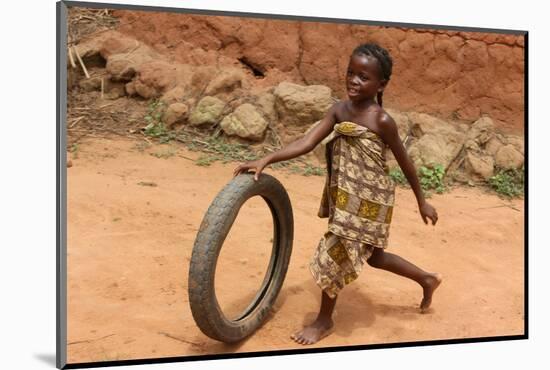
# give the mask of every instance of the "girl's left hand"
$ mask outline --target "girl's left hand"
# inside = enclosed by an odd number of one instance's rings
[[[437,213],[434,207],[429,204],[426,202],[419,206],[420,213],[423,220],[425,224],[428,224],[428,218],[432,221],[432,225],[434,225],[437,223],[438,217]]]

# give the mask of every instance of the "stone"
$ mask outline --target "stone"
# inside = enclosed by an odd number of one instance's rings
[[[471,151],[467,151],[465,158],[465,168],[467,172],[475,177],[480,178],[484,180],[487,180],[494,175],[494,161],[492,157],[488,155],[484,155]]]
[[[467,133],[467,138],[475,140],[478,144],[483,145],[487,143],[494,135],[494,124],[492,118],[485,116],[480,118],[472,125]]]
[[[195,126],[201,125],[209,123],[216,123],[219,119],[222,113],[225,106],[224,102],[214,97],[206,96],[199,101],[197,105],[192,111],[190,115],[188,120],[190,125]]]
[[[524,157],[513,145],[509,144],[501,147],[498,151],[495,156],[495,162],[497,167],[505,169],[518,169],[523,165],[524,161]]]
[[[523,156],[524,154],[524,139],[518,136],[507,136],[506,138],[505,136],[506,143],[514,146],[516,150],[518,150]]]
[[[492,138],[488,140],[486,144],[484,149],[486,152],[494,157],[498,151],[504,144],[497,136],[493,136]]]
[[[86,79],[86,78],[79,81],[78,84],[80,88],[87,92],[94,91],[99,91],[101,87],[101,78],[99,77],[92,77],[88,79]]]
[[[288,125],[307,126],[317,120],[322,119],[333,103],[331,95],[331,89],[326,86],[320,85],[303,86],[287,82],[282,82],[274,89],[275,101],[275,108],[278,114]]]
[[[131,81],[134,76],[135,76],[137,67],[136,62],[130,59],[124,54],[117,54],[109,58],[106,64],[106,71],[110,74],[112,79],[116,81]]]
[[[228,115],[222,120],[220,125],[224,132],[229,135],[236,135],[246,139],[261,140],[268,125],[268,123],[264,118],[252,104],[246,103],[241,105],[232,113]]]
[[[452,162],[457,156],[464,145],[465,137],[455,126],[445,121],[427,114],[412,112],[408,114],[410,120],[411,134],[416,140],[410,145],[409,154],[416,165],[433,166],[437,164],[442,164],[446,170]]]
[[[274,89],[275,103],[275,109],[279,118],[278,123],[281,140],[286,144],[302,136],[305,128],[310,126],[314,122],[322,119],[333,103],[331,89],[326,86],[319,85],[303,86],[287,82],[282,82]]]
[[[168,106],[163,116],[163,121],[169,129],[173,124],[183,120],[187,117],[188,112],[188,108],[186,104],[180,103],[173,103]]]
[[[126,85],[122,82],[112,81],[109,79],[105,79],[104,82],[104,98],[106,99],[110,99],[112,100],[117,99],[126,95],[125,86]]]
[[[192,91],[192,95],[200,95],[207,87],[212,79],[217,73],[217,68],[210,66],[203,66],[196,68],[191,78],[190,86]]]
[[[257,96],[255,104],[266,117],[269,121],[274,122],[277,120],[277,113],[275,109],[275,96],[270,93],[263,93]]]
[[[244,78],[242,71],[235,69],[229,69],[223,71],[216,76],[210,81],[206,87],[204,94],[212,96],[221,93],[226,93],[231,91],[237,88],[242,86],[242,82]]]
[[[127,95],[132,96],[136,95],[137,93],[135,89],[135,81],[130,81],[132,82],[128,82],[125,86],[125,88]]]
[[[451,136],[438,135],[430,133],[423,136],[411,145],[411,150],[410,154],[414,162],[425,166],[432,167],[436,165],[442,165],[446,170],[462,149],[462,139],[459,135]]]
[[[163,94],[161,98],[160,99],[164,104],[169,105],[174,103],[181,102],[184,100],[186,91],[184,87],[182,86],[177,86]]]
[[[135,82],[135,91],[144,98],[148,99],[160,96],[162,93],[175,87],[176,81],[176,69],[169,63],[161,61],[153,61],[151,62],[145,63],[140,66],[137,72]]]

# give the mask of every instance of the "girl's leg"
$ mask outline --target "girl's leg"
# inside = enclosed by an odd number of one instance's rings
[[[372,255],[367,261],[370,266],[392,272],[411,279],[415,281],[421,285],[423,289],[423,298],[420,307],[422,313],[425,313],[428,309],[431,303],[433,293],[440,284],[442,280],[442,275],[435,273],[430,273],[426,272],[399,256],[394,254],[385,252],[382,248],[374,248],[374,251]]]
[[[321,304],[320,311],[316,319],[312,324],[305,326],[302,330],[291,335],[291,338],[298,343],[303,344],[313,344],[329,334],[333,326],[332,315],[336,299],[337,298],[332,299],[322,290]]]

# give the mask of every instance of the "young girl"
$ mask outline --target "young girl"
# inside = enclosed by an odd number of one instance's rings
[[[387,245],[394,201],[394,184],[388,175],[385,159],[386,147],[390,148],[412,188],[417,200],[420,214],[426,225],[429,218],[434,226],[438,218],[436,210],[426,202],[416,174],[416,170],[399,137],[396,123],[382,108],[382,96],[392,74],[392,60],[386,49],[371,43],[358,46],[352,53],[347,69],[346,84],[349,99],[335,103],[318,125],[303,137],[261,159],[240,164],[234,171],[235,176],[250,169],[255,171],[255,181],[267,165],[297,157],[313,150],[323,139],[326,144],[327,176],[318,217],[328,217],[328,231],[324,234],[310,263],[310,269],[322,292],[320,311],[315,321],[290,337],[300,344],[313,344],[330,333],[333,326],[332,315],[338,292],[357,277],[365,261],[371,266],[389,271],[414,280],[423,288],[423,298],[420,304],[420,312],[425,313],[431,304],[432,294],[442,281],[440,274],[427,273],[399,256],[384,251]]]

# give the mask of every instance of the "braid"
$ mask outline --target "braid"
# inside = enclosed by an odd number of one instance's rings
[[[380,106],[381,108],[382,106],[382,100],[383,92],[379,92],[378,94],[377,92],[377,102]]]
[[[389,82],[392,72],[393,61],[391,57],[387,50],[374,43],[366,43],[356,47],[353,51],[351,55],[361,54],[375,58],[378,60],[380,67],[381,74],[381,78]],[[382,106],[382,98],[383,92],[379,92],[377,95],[377,101],[380,106]]]

